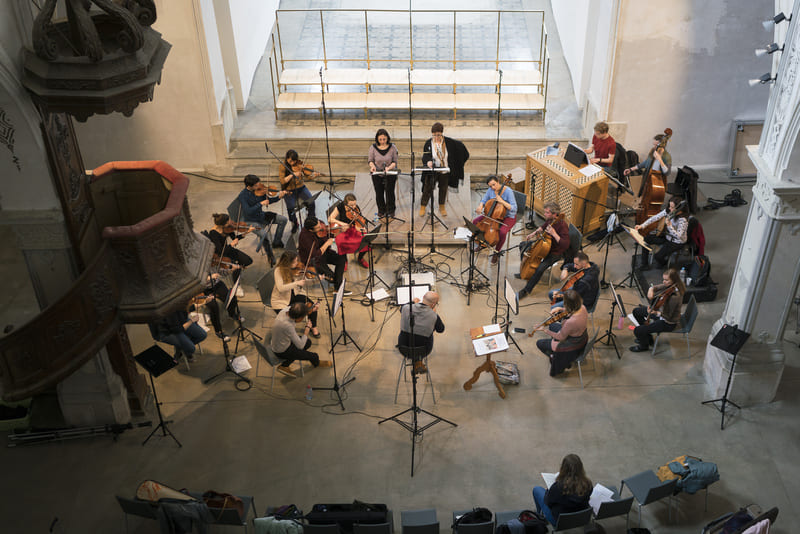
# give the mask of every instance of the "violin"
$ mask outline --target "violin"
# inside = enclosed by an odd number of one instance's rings
[[[343,229],[337,225],[336,227],[326,225],[320,221],[319,223],[320,225],[319,229],[314,231],[315,235],[320,238],[328,238],[333,237],[339,234]]]
[[[215,251],[212,255],[212,260],[211,264],[212,268],[218,272],[222,272],[227,273],[241,267],[230,258],[226,256],[219,256]]]
[[[496,197],[486,202],[483,211],[484,218],[476,225],[484,234],[484,241],[494,247],[499,241],[499,231],[500,225],[505,218],[508,210],[504,205],[497,201],[497,197],[502,193],[503,187],[508,187],[512,181],[511,176],[500,175],[498,178],[502,179],[502,186],[499,193],[496,192]]]
[[[367,222],[365,218],[361,213],[360,207],[351,208],[345,205],[345,212],[346,216],[351,222],[350,224],[362,233],[366,232],[366,228]]]
[[[585,275],[589,268],[588,266],[587,268],[581,269],[571,274],[562,286],[560,290],[554,293],[551,299],[551,305],[554,305],[557,301],[562,296],[564,292],[570,289]]]
[[[236,222],[229,220],[223,227],[223,232],[227,234],[231,233],[238,234],[242,237],[255,229],[255,227],[245,222]]]
[[[210,302],[209,298],[210,299],[214,299],[213,295],[206,295],[205,293],[201,293],[191,298],[189,302],[189,306],[194,306],[196,308]]]
[[[539,266],[544,258],[549,254],[553,238],[548,233],[544,231],[548,225],[551,226],[558,221],[563,221],[565,217],[563,213],[559,213],[556,218],[550,223],[542,226],[542,231],[538,237],[527,252],[527,256],[523,260],[520,270],[520,277],[526,280],[530,279],[533,274]]]
[[[559,311],[551,313],[549,317],[544,321],[538,325],[534,327],[528,335],[528,337],[532,337],[534,333],[545,328],[553,323],[561,321],[569,317],[572,314],[564,308]]]
[[[279,195],[280,191],[277,187],[265,185],[263,182],[257,182],[253,188],[253,192],[257,197],[265,196],[273,198]]]

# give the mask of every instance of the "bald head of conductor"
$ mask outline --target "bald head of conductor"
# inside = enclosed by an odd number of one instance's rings
[[[422,303],[434,310],[437,306],[439,301],[439,294],[433,291],[428,291],[423,296]],[[421,299],[415,298],[413,303],[419,303]]]

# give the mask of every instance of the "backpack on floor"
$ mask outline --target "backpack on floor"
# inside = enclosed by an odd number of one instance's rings
[[[697,255],[693,260],[687,269],[686,277],[691,279],[691,283],[689,285],[693,287],[704,287],[713,283],[710,276],[710,271],[711,265],[708,257],[703,255]]]
[[[492,521],[492,512],[486,508],[482,507],[476,507],[472,510],[467,512],[458,517],[451,526],[451,528],[456,529],[458,525],[467,524],[472,524],[487,523]]]

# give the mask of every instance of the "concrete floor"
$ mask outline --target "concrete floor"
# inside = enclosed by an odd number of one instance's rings
[[[420,382],[420,406],[459,425],[455,428],[441,423],[429,429],[416,445],[415,477],[410,477],[411,434],[392,422],[378,426],[377,421],[411,405],[410,384],[401,382],[398,403],[392,402],[400,359],[394,347],[399,321],[395,308],[377,304],[375,322],[355,297],[346,301],[347,328],[363,351],[336,346],[338,380],[357,379],[343,390],[344,412],[328,392],[314,391],[313,401],[304,401],[305,385],[332,386],[332,370],[308,370],[304,379],[278,378],[270,393],[269,369],[262,367],[251,391],[239,392],[228,377],[204,386],[202,380],[218,371],[224,363],[221,342],[210,336],[190,371],[181,365],[155,380],[171,430],[184,446],[180,448],[168,437],[156,436],[142,447],[147,428],[126,431],[116,443],[106,436],[2,450],[6,484],[4,532],[42,532],[58,516],[65,532],[122,532],[123,516],[112,496],[131,496],[142,479],[154,479],[179,489],[228,491],[254,496],[259,515],[270,505],[294,503],[307,512],[313,503],[361,500],[386,503],[395,510],[435,507],[445,532],[452,510],[484,505],[494,511],[532,507],[531,486],[541,483],[540,472],[555,471],[566,452],[579,453],[592,480],[609,485],[687,453],[718,464],[722,479],[711,487],[705,512],[703,494],[679,496],[670,522],[663,502],[645,508],[641,523],[653,532],[698,532],[711,518],[753,502],[782,509],[773,532],[795,533],[800,525],[788,504],[800,488],[797,475],[798,439],[797,414],[798,355],[790,355],[776,401],[734,412],[723,432],[718,411],[700,403],[707,398],[701,368],[710,325],[721,315],[747,207],[700,212],[720,293],[716,302],[700,304],[700,315],[691,336],[691,358],[678,335],[662,341],[657,356],[631,353],[632,332],[614,329],[623,357],[618,361],[612,347],[598,346],[595,371],[584,369],[585,389],[581,389],[575,369],[558,378],[548,377],[546,361],[526,334],[514,335],[525,354],[512,350],[497,357],[520,364],[521,385],[508,387],[503,401],[485,374],[469,393],[461,388],[479,362],[472,354],[467,330],[493,321],[494,299],[489,293],[476,294],[467,308],[465,296],[444,280],[437,283],[446,331],[437,337],[430,363],[438,404],[433,404],[430,387]],[[237,186],[192,177],[190,201],[197,232],[236,193]],[[262,260],[243,273],[245,295],[242,306],[247,325],[261,335],[271,326],[273,313],[264,314],[253,285],[266,269]],[[514,320],[514,326],[529,328],[547,315],[546,285],[541,282]],[[609,252],[606,280],[619,281],[626,275],[630,255],[615,244]],[[463,248],[445,248],[456,260],[437,265],[440,281],[461,272],[467,257]],[[386,253],[377,262],[378,273],[389,282],[400,260],[398,253]],[[152,344],[144,326],[130,326],[129,331],[135,353]],[[595,316],[597,328],[607,329],[610,293],[603,290]],[[12,514],[9,488],[20,502],[36,503],[37,514]],[[321,354],[330,348],[327,314],[319,314],[323,338],[315,343]],[[731,186],[702,184],[701,193],[720,199]],[[155,523],[133,518],[131,532],[157,532]],[[358,285],[367,273],[351,261],[348,283]],[[604,521],[608,532],[624,532],[624,519]],[[257,354],[248,342],[239,349],[255,367]],[[515,273],[517,260],[499,265],[501,277]],[[493,278],[495,273],[484,254],[477,265]],[[626,303],[640,302],[633,290],[622,289]],[[586,249],[594,261],[602,262],[602,254],[593,246]],[[749,186],[739,186],[750,200]],[[252,239],[243,248],[253,253]]]
[[[259,516],[270,505],[294,503],[307,512],[314,503],[360,500],[385,503],[394,510],[436,507],[443,532],[448,530],[451,511],[480,505],[498,511],[532,507],[531,486],[542,484],[540,473],[556,471],[565,453],[579,453],[592,481],[618,486],[622,478],[663,464],[683,453],[718,463],[721,480],[712,486],[705,511],[703,494],[679,496],[670,521],[664,502],[645,507],[641,524],[658,533],[696,533],[714,517],[750,503],[781,508],[773,533],[799,532],[800,523],[789,504],[800,489],[796,386],[800,383],[798,352],[789,354],[776,399],[772,403],[733,411],[722,432],[718,410],[700,403],[708,398],[701,369],[710,326],[722,313],[748,207],[699,212],[720,293],[715,302],[699,304],[699,316],[692,333],[690,358],[682,337],[667,336],[656,355],[630,353],[632,332],[613,328],[623,359],[617,359],[612,347],[599,346],[595,357],[596,371],[585,369],[583,390],[575,369],[558,378],[548,377],[546,360],[535,349],[535,338],[514,334],[524,354],[513,349],[497,358],[520,364],[521,385],[506,387],[507,399],[501,399],[489,378],[484,374],[469,393],[461,387],[481,360],[472,357],[468,328],[493,322],[494,293],[473,294],[471,305],[451,281],[467,266],[465,247],[444,249],[456,259],[435,265],[446,332],[437,336],[430,362],[437,402],[433,404],[430,386],[420,383],[420,406],[459,425],[433,425],[416,444],[415,476],[411,478],[411,435],[392,421],[378,426],[378,421],[410,406],[411,384],[401,382],[397,405],[393,401],[400,358],[394,347],[399,325],[396,309],[380,302],[375,308],[375,322],[357,297],[346,301],[347,329],[363,350],[336,346],[338,381],[356,377],[343,391],[344,412],[327,392],[315,391],[311,402],[304,399],[306,385],[332,386],[332,370],[309,370],[303,379],[278,378],[271,392],[269,370],[263,366],[250,391],[239,392],[227,376],[204,386],[202,380],[218,372],[224,363],[221,341],[211,336],[189,371],[182,364],[156,380],[156,389],[181,449],[168,437],[157,436],[141,446],[150,429],[127,430],[115,443],[107,436],[1,450],[5,476],[3,533],[45,532],[55,516],[63,532],[124,532],[124,521],[113,495],[131,496],[142,479],[154,479],[176,488],[204,491],[210,489],[254,496]],[[274,120],[266,93],[255,93],[237,131],[238,139],[324,138],[321,121]],[[576,137],[583,125],[570,90],[552,90],[546,125],[503,123],[502,136],[536,138]],[[220,182],[191,177],[190,203],[197,232],[209,226],[211,213],[222,211],[241,186],[238,178]],[[265,313],[253,286],[266,268],[263,258],[243,274],[245,325],[261,334],[270,328],[274,314]],[[29,284],[20,283],[4,295],[3,324],[21,324],[20,317],[35,309]],[[528,329],[548,315],[544,281],[524,303],[513,326]],[[385,118],[366,121],[332,117],[331,136],[369,138]],[[463,139],[494,139],[496,124],[481,118],[448,125],[448,134]],[[623,237],[627,253],[617,244],[610,249],[605,279],[618,282],[628,274],[631,238]],[[392,281],[402,255],[378,250],[377,271],[385,281]],[[750,185],[701,183],[701,194],[719,199],[736,186],[751,200]],[[554,60],[550,78],[568,89],[569,75],[559,60],[558,39],[550,39]],[[128,327],[135,354],[153,344],[145,326]],[[604,333],[609,324],[610,294],[602,291],[594,322]],[[21,258],[9,247],[1,267],[10,279],[20,278]],[[331,348],[327,314],[319,314],[323,337],[315,343],[321,354]],[[130,532],[158,532],[156,523],[131,517]],[[366,272],[351,261],[347,282],[362,287]],[[500,6],[505,9],[535,9],[541,2],[511,1]],[[624,518],[603,521],[608,532],[624,532]],[[256,367],[257,355],[248,341],[238,350]],[[482,254],[477,266],[494,280],[496,271]],[[500,275],[511,278],[518,265],[501,261]],[[621,290],[626,304],[641,302],[634,289]],[[415,120],[420,145],[430,120]],[[700,173],[703,182],[728,181],[717,173]],[[601,263],[603,253],[592,246],[586,248],[593,261]],[[254,254],[253,239],[247,239],[243,250]],[[789,331],[786,338],[796,345],[798,334]],[[25,514],[16,512],[15,503],[25,503]],[[457,4],[486,9],[476,2]]]

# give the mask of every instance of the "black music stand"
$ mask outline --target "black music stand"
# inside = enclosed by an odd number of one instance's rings
[[[334,385],[330,387],[321,387],[313,386],[312,389],[327,391],[334,391],[337,397],[339,404],[343,412],[345,409],[340,390],[357,378],[351,377],[340,384],[338,380],[336,361],[335,347],[343,338],[343,345],[347,343],[348,337],[359,351],[361,350],[358,346],[353,338],[347,332],[344,323],[343,295],[345,287],[345,279],[335,293],[333,308],[324,291],[325,300],[329,319],[329,333],[331,341],[331,348],[329,352],[332,356],[333,371],[334,377]],[[334,341],[333,337],[334,317],[341,306],[342,312],[343,328],[338,338]],[[317,278],[320,279],[320,275],[317,271]]]
[[[375,279],[379,280],[388,290],[390,287],[376,272],[374,268],[374,260],[372,244],[380,234],[382,226],[378,225],[363,236],[361,244],[355,253],[357,254],[366,248],[368,254],[369,274],[365,289],[365,295],[369,294],[369,300],[371,317],[371,321],[374,322],[374,299],[372,294],[375,290]],[[388,223],[387,228],[388,231]]]
[[[470,239],[468,243],[469,253],[469,267],[460,273],[462,275],[468,271],[468,281],[466,285],[467,293],[467,305],[470,306],[471,293],[488,286],[489,278],[476,267],[476,257],[478,244],[490,248],[483,238],[483,232],[467,218],[463,217],[464,222],[467,228],[471,233]],[[475,282],[476,274],[484,278],[487,282]]]
[[[712,404],[721,412],[721,430],[724,430],[724,425],[726,406],[728,403],[740,410],[741,406],[728,399],[732,378],[735,368],[737,354],[751,334],[739,329],[737,325],[730,325],[724,324],[711,342],[711,345],[724,351],[732,355],[732,360],[723,397],[702,402],[703,405]],[[718,407],[714,404],[718,402],[722,404]]]
[[[432,191],[430,200],[431,204],[430,209],[429,219],[424,222],[420,230],[423,231],[426,225],[430,224],[431,234],[431,242],[429,252],[420,257],[421,260],[428,256],[433,257],[434,254],[438,254],[452,260],[453,257],[441,252],[437,251],[435,245],[435,225],[437,222],[442,225],[446,230],[448,227],[434,212],[435,205]],[[433,181],[436,172],[441,172],[441,170],[437,171],[437,168],[426,168],[424,169],[419,169],[422,173],[422,177],[423,181],[429,180],[429,183]]]
[[[159,423],[142,443],[142,447],[157,432],[159,428],[162,430],[162,436],[170,435],[179,447],[183,446],[170,430],[167,425],[173,421],[165,421],[161,411],[161,402],[158,401],[157,394],[154,382],[154,376],[157,377],[176,366],[177,364],[176,360],[160,347],[158,345],[154,345],[133,357],[142,367],[148,371],[159,421]]]
[[[609,325],[606,333],[597,339],[596,342],[601,342],[604,338],[606,346],[613,344],[616,353],[619,359],[621,359],[621,355],[616,342],[616,335],[612,330],[616,306],[620,307],[621,317],[627,316],[621,296],[616,293],[613,284],[609,284],[613,296],[611,309],[609,315]]]

